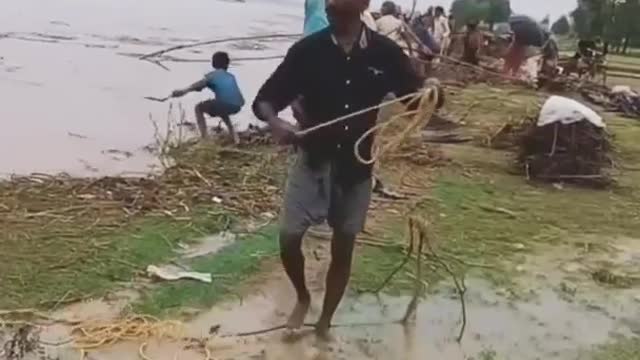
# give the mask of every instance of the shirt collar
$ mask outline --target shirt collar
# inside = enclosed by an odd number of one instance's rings
[[[361,32],[359,36],[358,46],[360,50],[366,49],[369,45],[370,38],[371,34],[370,35],[371,30],[363,23],[361,25]],[[331,39],[334,44],[334,45],[338,46],[339,44],[337,38],[333,35],[335,34],[331,33]]]

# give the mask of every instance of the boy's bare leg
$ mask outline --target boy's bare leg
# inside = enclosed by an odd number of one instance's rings
[[[239,137],[235,131],[234,127],[228,115],[222,115],[220,117],[228,129],[229,133],[232,138],[235,145],[239,145],[240,141]]]
[[[301,247],[304,234],[292,234],[280,233],[280,255],[285,271],[296,291],[297,297],[297,302],[287,322],[287,327],[291,329],[298,329],[302,327],[309,308],[311,299],[310,294],[306,286],[305,277],[305,259]]]
[[[326,291],[321,315],[316,327],[317,335],[322,338],[327,339],[333,316],[343,296],[349,281],[351,270],[353,252],[356,235],[348,234],[340,234],[334,230],[331,247],[332,260],[328,272],[326,280]]]
[[[195,114],[197,123],[202,139],[206,139],[208,136],[207,126],[206,124],[205,115],[202,104],[201,102],[200,104],[196,105],[195,110]]]

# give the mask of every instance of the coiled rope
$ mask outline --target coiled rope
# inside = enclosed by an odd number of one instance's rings
[[[395,150],[410,137],[418,131],[426,126],[435,112],[438,101],[438,88],[434,85],[430,85],[417,92],[411,93],[395,99],[383,102],[378,105],[373,106],[345,115],[324,123],[296,132],[296,136],[300,138],[324,128],[349,120],[374,110],[378,109],[409,100],[407,104],[419,104],[417,110],[409,110],[394,115],[390,118],[375,125],[358,138],[354,145],[354,155],[359,162],[366,165],[370,165],[379,160],[382,155]],[[361,143],[374,134],[377,134],[374,141],[370,158],[366,159],[361,153],[360,147]],[[409,122],[401,126],[397,126],[398,120],[403,119],[409,116],[412,116]]]

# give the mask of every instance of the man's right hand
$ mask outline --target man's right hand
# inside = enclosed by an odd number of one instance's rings
[[[178,98],[184,96],[186,93],[186,91],[179,89],[178,90],[174,90],[171,94],[171,97],[176,98]]]
[[[287,145],[294,144],[298,139],[296,135],[297,127],[277,117],[274,117],[268,121],[269,126],[273,137],[277,143],[283,145]]]

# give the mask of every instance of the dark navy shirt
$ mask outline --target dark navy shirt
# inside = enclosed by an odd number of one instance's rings
[[[271,104],[278,113],[290,105],[295,98],[303,96],[303,106],[309,122],[305,127],[310,127],[380,104],[387,93],[394,93],[399,97],[417,91],[421,84],[407,57],[401,48],[388,38],[370,30],[364,24],[360,38],[348,55],[338,44],[329,27],[299,41],[291,47],[283,61],[259,91],[254,103],[254,111],[259,118],[261,114],[257,111],[257,103],[264,102]],[[311,133],[303,137],[300,146],[307,152],[310,166],[326,161],[333,161],[337,168],[338,180],[361,181],[371,176],[371,166],[362,164],[354,157],[354,143],[368,130],[376,124],[378,110],[373,110],[347,120]],[[360,154],[367,158],[371,155],[372,136],[360,144]]]

